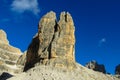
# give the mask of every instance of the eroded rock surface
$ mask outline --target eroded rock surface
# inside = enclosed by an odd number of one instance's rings
[[[5,32],[2,30],[0,30],[0,49],[1,49],[11,52],[18,54],[22,54],[21,53],[20,49],[17,48],[10,45],[8,39],[7,41],[7,36]]]
[[[7,41],[7,36],[5,32],[2,30],[0,30],[0,73],[7,72],[13,73],[17,73],[18,71],[18,69],[16,65],[17,60],[21,54],[23,52],[19,51],[21,50],[10,45],[8,39]]]
[[[35,66],[36,62],[38,64],[50,65],[56,67],[65,67],[71,69],[75,68],[75,64],[74,51],[75,38],[74,37],[74,24],[71,15],[67,12],[62,12],[60,16],[60,19],[57,23],[56,19],[56,15],[55,13],[51,11],[41,18],[40,23],[39,21],[38,31],[37,35],[34,37],[27,51],[27,59],[26,64],[24,69],[25,71],[34,66]]]
[[[16,65],[19,66],[23,66],[21,67],[25,66],[26,59],[26,55],[27,51],[26,51],[21,55],[20,56],[17,61]]]

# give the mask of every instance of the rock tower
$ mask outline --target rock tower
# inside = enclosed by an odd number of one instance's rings
[[[28,48],[26,56],[26,61],[25,65],[24,70],[25,71],[33,67],[37,64],[49,65],[51,66],[58,67],[62,67],[70,69],[74,69],[76,67],[75,62],[75,56],[74,52],[75,38],[74,33],[75,29],[72,17],[71,16],[68,12],[62,12],[60,15],[60,20],[58,21],[57,22],[56,15],[53,11],[51,11],[44,16],[41,19],[38,26],[38,32],[34,38],[33,39],[31,43]]]

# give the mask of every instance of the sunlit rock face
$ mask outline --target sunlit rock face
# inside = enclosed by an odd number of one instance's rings
[[[21,54],[21,53],[20,49],[14,47],[10,45],[8,39],[7,41],[7,36],[5,32],[2,30],[0,30],[0,49],[3,49],[14,53]]]
[[[5,32],[2,30],[0,30],[0,73],[2,74],[4,72],[15,73],[19,72],[19,68],[17,68],[16,63],[18,59],[22,52],[21,53],[20,49],[17,48],[10,45],[8,39],[7,41],[7,36]]]
[[[51,11],[42,17],[39,23],[38,29],[38,33],[36,35],[33,39],[27,51],[27,55],[26,56],[27,60],[25,64],[25,68],[24,69],[25,71],[34,66],[35,66],[36,62],[37,64],[50,65],[56,67],[62,67],[70,69],[73,69],[77,66],[75,65],[74,50],[75,41],[74,30],[75,30],[73,21],[71,15],[67,12],[62,12],[60,16],[60,20],[58,21],[57,21],[55,13]]]

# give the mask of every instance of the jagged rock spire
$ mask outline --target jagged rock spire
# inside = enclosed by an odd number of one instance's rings
[[[26,64],[24,70],[25,71],[34,66],[35,66],[36,63],[47,65],[50,65],[56,67],[65,67],[71,69],[75,68],[74,48],[75,41],[74,32],[74,24],[71,15],[67,12],[62,12],[60,16],[60,19],[57,23],[56,18],[56,14],[52,11],[46,14],[46,15],[42,17],[39,23],[38,30],[38,34],[33,38],[32,42],[29,47],[27,53],[27,57]]]

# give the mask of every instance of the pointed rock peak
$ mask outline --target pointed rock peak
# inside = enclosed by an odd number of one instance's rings
[[[56,18],[56,13],[52,11],[48,12],[45,16],[44,14],[43,18],[52,18],[52,19]]]
[[[9,44],[9,41],[7,39],[7,35],[6,35],[5,31],[4,31],[0,29],[0,43],[5,44]]]
[[[64,20],[65,22],[66,15],[65,17],[66,13],[67,12],[61,12],[60,16],[60,20]]]
[[[73,22],[73,20],[69,12],[61,12],[60,16],[60,20],[59,23],[60,21],[65,22],[72,23],[72,25],[74,25]]]

